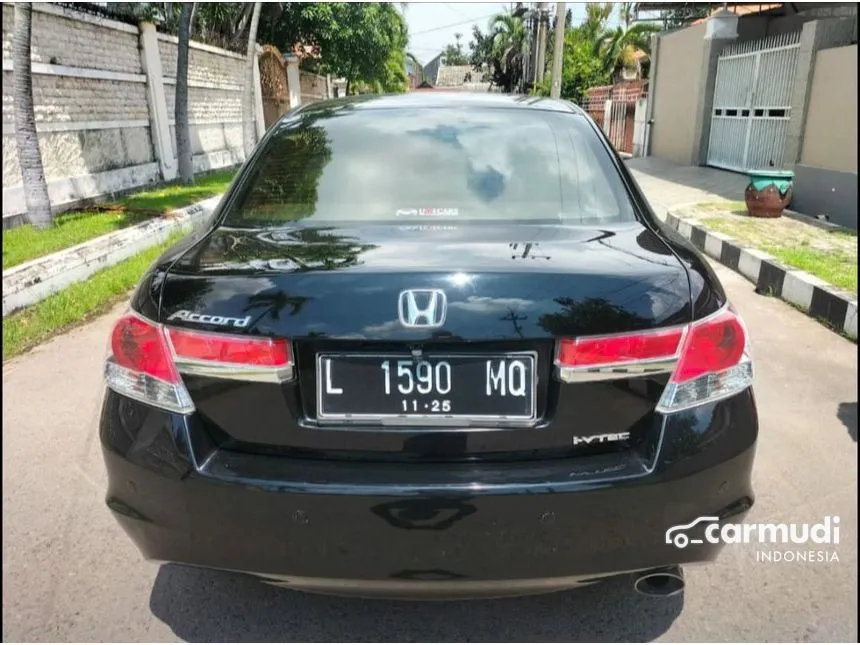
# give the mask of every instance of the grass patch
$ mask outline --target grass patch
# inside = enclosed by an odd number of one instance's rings
[[[747,214],[747,210],[746,203],[742,201],[727,201],[723,202],[706,202],[695,205],[696,207],[704,210],[723,211],[727,211],[735,213]]]
[[[785,264],[805,271],[837,287],[857,293],[857,259],[856,254],[852,257],[837,251],[825,251],[808,248],[794,248],[764,247],[764,251],[772,254]]]
[[[3,361],[7,360],[28,350],[55,335],[79,325],[106,311],[123,298],[134,288],[145,271],[168,247],[185,235],[178,232],[166,242],[150,248],[135,256],[92,275],[89,279],[72,285],[31,306],[15,312],[3,321]]]
[[[690,214],[692,219],[699,222],[715,232],[726,234],[745,244],[770,254],[786,265],[809,273],[841,289],[857,294],[857,236],[855,232],[842,230],[828,230],[785,217],[773,219],[755,218],[733,212],[731,203],[723,204],[722,210],[700,205]]]
[[[224,192],[235,174],[233,170],[214,173],[197,179],[193,186],[171,185],[130,195],[115,203],[102,205],[87,210],[67,212],[56,216],[54,226],[45,230],[38,230],[29,225],[24,225],[2,232],[3,269],[52,253],[161,215],[171,210],[183,207]]]

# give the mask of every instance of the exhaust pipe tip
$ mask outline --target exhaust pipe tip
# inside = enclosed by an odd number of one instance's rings
[[[634,583],[634,587],[635,591],[643,595],[650,596],[671,597],[683,592],[685,585],[685,581],[682,569],[677,566],[668,567],[650,570],[636,576]]]

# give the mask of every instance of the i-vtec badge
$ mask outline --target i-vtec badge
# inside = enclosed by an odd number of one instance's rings
[[[194,322],[222,326],[230,326],[238,328],[246,328],[250,324],[251,316],[240,318],[201,314],[194,313],[187,310],[180,310],[168,316],[168,321],[177,319],[187,322]]]
[[[623,432],[621,433],[616,433],[600,434],[580,437],[576,436],[573,439],[573,446],[582,445],[600,444],[611,442],[626,441],[630,439],[630,432]]]

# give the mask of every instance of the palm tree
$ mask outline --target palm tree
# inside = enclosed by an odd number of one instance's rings
[[[12,45],[14,73],[14,113],[18,161],[21,171],[28,220],[34,227],[43,228],[51,226],[53,222],[47,185],[39,145],[35,122],[30,50],[32,25],[32,3],[15,2],[14,7],[14,27]]]
[[[580,33],[587,39],[592,42],[597,41],[599,37],[606,29],[606,25],[612,13],[613,7],[612,2],[591,2],[586,4],[586,18],[578,28]]]
[[[257,63],[256,54],[256,40],[262,3],[255,2],[248,36],[246,60],[246,76],[243,118],[245,157],[249,157],[256,143],[254,116],[255,97],[254,76],[254,67]]]
[[[183,3],[180,17],[178,37],[178,53],[176,73],[175,96],[175,123],[176,147],[178,160],[179,178],[182,183],[189,184],[194,183],[193,165],[188,117],[188,66],[190,27],[193,3]]]
[[[634,69],[636,62],[635,53],[640,50],[650,57],[651,45],[651,36],[663,30],[658,25],[645,23],[638,23],[628,27],[620,26],[614,29],[605,30],[594,40],[594,53],[601,59],[603,66],[603,71],[612,75],[614,81],[618,81],[624,69]]]
[[[526,46],[526,29],[521,17],[509,13],[496,15],[491,22],[493,57],[498,63],[506,80],[504,91],[511,92],[517,84],[523,73],[523,65]]]
[[[619,10],[619,16],[625,28],[629,28],[633,20],[633,16],[635,15],[636,9],[638,3],[628,2],[619,3],[618,12]]]
[[[232,3],[208,2],[202,4],[198,12],[197,21],[198,37],[204,42],[217,45],[236,51],[241,47],[245,33],[252,18],[256,3]],[[279,12],[283,9],[283,3],[272,3],[274,11]]]

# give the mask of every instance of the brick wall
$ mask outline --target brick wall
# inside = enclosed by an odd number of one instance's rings
[[[300,71],[300,84],[301,100],[302,104],[318,101],[327,98],[327,81],[326,77],[308,72]]]
[[[59,212],[86,200],[174,178],[158,152],[151,77],[144,70],[145,51],[140,28],[46,3],[33,5],[32,57],[35,117],[52,206]],[[197,172],[238,164],[244,157],[242,131],[242,101],[245,70],[245,56],[192,41],[189,53],[189,117],[195,168]],[[20,220],[25,208],[14,133],[12,39],[14,20],[14,4],[2,3],[3,88],[2,92],[3,206],[4,227]],[[177,38],[157,33],[156,51],[162,70],[158,82],[163,91],[171,141],[170,152],[175,163],[174,103]]]
[[[632,153],[634,148],[635,130],[635,116],[638,102],[647,98],[648,79],[632,79],[619,82],[613,85],[594,87],[585,91],[581,107],[586,110],[594,121],[601,127],[617,150],[621,152]],[[610,122],[606,120],[606,101],[611,101],[610,114]]]
[[[47,63],[138,74],[142,73],[137,38],[134,33],[105,28],[107,22],[92,18],[93,22],[78,21],[71,12],[64,12],[65,16],[58,13],[45,13],[35,10],[32,19],[31,57],[34,62]],[[3,60],[11,59],[11,35],[14,19],[14,8],[12,3],[3,3]]]

